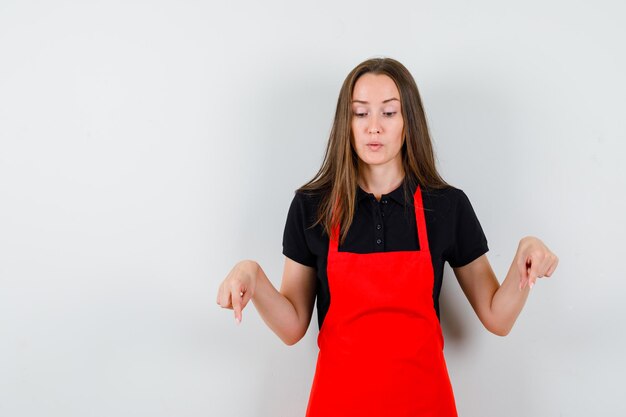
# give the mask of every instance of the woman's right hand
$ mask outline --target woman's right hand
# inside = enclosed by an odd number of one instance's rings
[[[257,262],[250,260],[243,260],[236,264],[221,284],[218,290],[217,299],[217,304],[222,307],[234,310],[236,323],[240,325],[242,318],[242,311],[251,299],[254,294],[256,283],[257,272],[259,267]]]

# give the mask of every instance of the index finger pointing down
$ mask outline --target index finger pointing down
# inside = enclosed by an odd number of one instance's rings
[[[235,320],[237,324],[240,324],[242,319],[242,302],[243,292],[239,289],[233,289],[232,294],[232,303],[235,315]]]

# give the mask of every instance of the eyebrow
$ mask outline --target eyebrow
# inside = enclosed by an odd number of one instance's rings
[[[369,102],[361,100],[352,100],[352,103],[358,103],[365,104],[369,104]],[[394,100],[399,101],[401,101],[400,100],[394,97],[392,98],[390,98],[383,101],[382,103],[386,103]]]

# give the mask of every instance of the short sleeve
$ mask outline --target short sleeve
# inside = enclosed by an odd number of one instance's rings
[[[290,206],[287,217],[283,235],[283,254],[289,258],[301,264],[312,267],[316,267],[316,257],[307,244],[305,230],[307,227],[307,217],[306,206],[304,200],[305,196],[296,192]]]
[[[488,251],[488,247],[487,240],[479,221],[471,204],[467,196],[462,190],[458,190],[459,195],[457,200],[454,217],[454,222],[453,241],[447,253],[447,260],[451,267],[461,267],[473,261]]]

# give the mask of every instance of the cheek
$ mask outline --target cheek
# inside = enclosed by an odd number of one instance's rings
[[[352,120],[351,125],[352,135],[354,139],[358,140],[362,138],[363,134],[363,126],[362,120]]]
[[[403,136],[404,123],[403,123],[402,119],[399,119],[395,124],[393,128],[397,135],[401,137]]]
[[[402,131],[404,127],[404,125],[401,121],[395,120],[394,121],[390,121],[385,128],[390,138],[401,138],[402,136]]]

